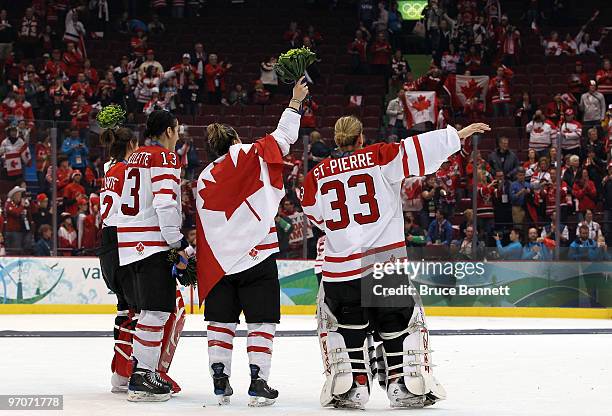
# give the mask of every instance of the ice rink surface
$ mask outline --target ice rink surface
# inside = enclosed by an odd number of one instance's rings
[[[319,349],[316,337],[276,337],[270,383],[281,394],[275,406],[264,408],[247,408],[248,369],[245,338],[235,339],[232,384],[235,392],[230,407],[217,407],[207,366],[206,339],[201,337],[181,338],[170,373],[181,385],[184,390],[166,403],[127,403],[125,396],[110,393],[110,361],[112,354],[112,338],[56,338],[2,337],[0,341],[2,378],[0,394],[64,394],[64,415],[108,415],[112,416],[151,415],[322,415],[345,414],[352,411],[319,408],[318,399],[323,380]],[[432,337],[433,360],[438,366],[434,372],[448,392],[448,399],[430,408],[419,410],[389,410],[385,392],[375,385],[366,413],[372,415],[408,412],[420,415],[492,416],[503,415],[612,415],[612,334],[557,335],[457,335]],[[429,329],[581,329],[612,328],[612,320],[476,318],[453,318],[433,317],[429,319]],[[110,331],[113,321],[111,315],[0,315],[0,330],[37,331],[71,330]],[[285,316],[279,330],[311,330],[315,328],[314,317]],[[185,330],[200,331],[205,328],[201,316],[189,315]],[[8,415],[31,414],[40,415],[48,413],[19,411],[0,412]]]

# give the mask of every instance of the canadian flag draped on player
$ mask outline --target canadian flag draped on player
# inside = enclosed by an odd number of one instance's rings
[[[406,91],[404,95],[400,99],[404,113],[404,123],[406,128],[409,129],[416,125],[421,123],[430,122],[436,125],[438,113],[436,94],[434,91]]]
[[[200,304],[215,284],[247,256],[254,258],[271,250],[278,251],[278,243],[274,220],[281,200],[285,194],[283,183],[283,169],[284,165],[280,148],[273,136],[268,135],[251,144],[232,145],[228,154],[221,157],[203,171],[198,180],[196,199],[197,216],[198,294]],[[245,171],[251,174],[237,174]],[[223,186],[218,185],[222,180]]]
[[[454,75],[450,75],[445,82],[445,86],[452,98],[454,107],[464,107],[468,99],[480,99],[486,107],[486,99],[488,90],[489,80],[489,76],[476,76]]]

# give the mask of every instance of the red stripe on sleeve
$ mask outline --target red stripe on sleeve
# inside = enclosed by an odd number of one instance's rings
[[[317,220],[312,216],[308,214],[306,214],[306,217],[317,224],[322,224],[323,222],[322,220],[320,221]]]
[[[168,174],[161,174],[163,175],[158,175],[151,178],[151,182],[153,183],[164,180],[171,180],[175,182],[180,185],[180,179],[175,176],[176,175]]]
[[[161,190],[153,192],[153,194],[154,196],[160,194],[166,194],[171,195],[174,200],[178,199],[176,194],[173,190],[169,189],[161,189]]]
[[[417,156],[419,168],[419,176],[424,176],[425,172],[425,169],[423,155],[419,139],[417,135],[416,135],[414,136],[413,137],[413,141],[415,148]]]
[[[404,177],[408,177],[410,175],[409,170],[407,155],[407,153],[405,145],[405,141],[402,141],[403,154],[402,157],[402,162]]]
[[[223,333],[227,334],[233,337],[234,335],[235,337],[235,332],[231,330],[228,328],[221,327],[210,325],[207,326],[207,331],[211,331]]]
[[[148,227],[119,227],[117,228],[117,232],[142,232],[161,231],[159,226],[150,226]]]
[[[277,241],[276,243],[264,244],[258,245],[254,247],[257,250],[265,250],[269,249],[278,248],[279,247],[279,243]]]

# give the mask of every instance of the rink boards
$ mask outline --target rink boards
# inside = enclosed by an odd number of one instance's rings
[[[612,262],[480,262],[481,273],[469,275],[447,274],[441,269],[434,273],[417,275],[412,281],[421,294],[429,315],[458,316],[555,317],[612,319]],[[106,287],[101,275],[98,259],[93,257],[54,257],[50,258],[0,257],[0,313],[112,313],[115,309],[115,296]],[[313,270],[314,260],[277,260],[281,290],[282,314],[313,314],[318,285]],[[183,287],[182,291],[188,313],[200,313],[196,291]]]

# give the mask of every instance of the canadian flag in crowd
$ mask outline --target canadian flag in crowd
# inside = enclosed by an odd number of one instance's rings
[[[27,143],[23,143],[22,139],[18,139],[18,143],[21,142],[22,146],[14,151],[5,153],[4,157],[5,161],[5,167],[7,172],[7,176],[20,176],[23,172],[23,165],[30,166],[31,164],[31,155],[29,147]]]
[[[474,76],[454,75],[450,75],[445,82],[445,86],[453,100],[453,104],[458,107],[463,107],[468,99],[473,98],[479,98],[484,104],[486,109],[486,102],[489,80],[489,76]]]
[[[198,297],[200,304],[217,282],[241,260],[268,237],[276,241],[264,249],[278,247],[274,225],[279,203],[285,195],[283,180],[283,169],[284,165],[281,152],[274,137],[268,135],[252,144],[231,145],[229,152],[215,161],[202,171],[198,179],[196,196],[197,222],[196,234],[197,248],[197,257]]]
[[[430,122],[436,124],[438,114],[436,94],[434,91],[406,91],[404,96],[400,98],[405,115],[404,120],[407,128],[409,129],[415,125],[426,122]]]

